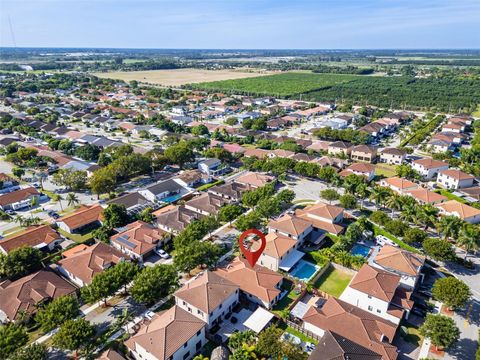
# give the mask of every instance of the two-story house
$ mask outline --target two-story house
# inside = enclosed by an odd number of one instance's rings
[[[424,159],[419,159],[412,162],[412,168],[420,174],[423,178],[428,179],[436,178],[439,172],[445,170],[449,169],[449,164],[445,162],[428,158],[422,158]]]
[[[437,179],[437,183],[443,187],[447,189],[456,189],[472,187],[475,177],[471,175],[456,169],[446,169],[448,170],[443,170],[438,173]]]
[[[313,228],[312,224],[308,221],[293,215],[286,214],[275,220],[271,220],[268,224],[269,233],[270,232],[285,236],[293,239],[301,243],[302,243],[311,232]]]
[[[373,163],[377,156],[377,148],[373,147],[374,146],[362,145],[358,145],[353,147],[352,147],[350,156],[352,160],[357,161]]]
[[[384,163],[392,165],[400,165],[404,162],[406,157],[406,153],[402,150],[395,148],[386,148],[381,151],[379,162]]]

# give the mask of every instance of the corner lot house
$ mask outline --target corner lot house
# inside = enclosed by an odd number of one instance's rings
[[[405,156],[406,156],[405,152],[399,149],[395,148],[386,148],[381,151],[380,158],[379,162],[394,165],[401,165],[405,160]]]
[[[63,240],[59,234],[48,225],[42,225],[40,226],[34,226],[21,233],[0,241],[0,251],[5,254],[7,254],[11,251],[20,247],[24,246],[35,247],[33,248],[53,250],[54,247]]]
[[[149,256],[153,254],[154,250],[163,246],[166,241],[171,237],[164,231],[154,227],[151,225],[142,221],[136,221],[131,223],[120,229],[120,232],[112,236],[110,239],[112,246],[124,253],[142,262]]]
[[[438,173],[437,182],[443,187],[449,189],[456,189],[472,187],[475,177],[471,175],[455,169],[446,169],[448,170],[443,170]]]
[[[73,285],[50,270],[46,269],[42,270],[12,282],[7,280],[0,283],[0,322],[16,321],[24,311],[29,316],[37,312],[37,305],[44,303],[65,295],[74,294],[77,289]]]
[[[480,223],[480,210],[468,205],[459,202],[455,200],[451,200],[436,205],[442,215],[450,215],[458,217],[463,220],[469,223],[474,224]]]
[[[56,222],[59,228],[66,232],[71,234],[76,233],[80,233],[95,227],[100,226],[103,220],[103,209],[100,205],[96,205],[88,206],[84,205],[72,214],[59,218]]]
[[[142,326],[138,332],[125,342],[131,356],[137,360],[190,360],[199,352],[206,342],[205,333],[206,323],[190,313],[177,306],[173,307],[165,311],[155,315],[149,323]]]
[[[239,301],[239,287],[234,283],[212,271],[206,271],[194,280],[185,284],[185,285],[174,293],[176,306],[177,306],[190,313],[201,320],[207,323],[207,329],[221,322],[224,317],[231,312],[233,308]]]
[[[303,327],[308,330],[321,337],[325,334],[326,331],[330,331],[342,336],[380,355],[383,360],[396,360],[398,356],[396,347],[391,344],[394,338],[397,329],[397,325],[380,317],[333,297],[329,297],[325,303],[320,307],[311,306],[303,317]]]
[[[91,246],[79,245],[79,251],[71,251],[74,249],[70,249],[67,257],[59,261],[57,266],[57,270],[68,279],[82,287],[90,284],[94,276],[108,268],[117,264],[125,259],[126,257],[122,252],[104,243],[101,242]]]
[[[32,187],[17,190],[0,196],[0,209],[3,210],[10,210],[8,209],[16,210],[30,206],[31,202],[33,198],[40,198],[40,193],[36,189]]]
[[[245,259],[237,258],[224,268],[217,269],[215,273],[237,285],[248,300],[269,309],[275,305],[279,299],[281,292],[280,288],[283,282],[283,276],[262,266],[256,265],[252,269]]]
[[[436,178],[439,172],[445,170],[449,169],[449,164],[445,162],[440,161],[428,158],[420,159],[412,162],[412,168],[418,172],[423,178],[428,179]]]

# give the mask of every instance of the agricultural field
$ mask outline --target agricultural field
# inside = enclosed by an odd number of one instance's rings
[[[342,83],[346,83],[358,77],[357,75],[331,74],[316,74],[308,72],[289,72],[280,74],[242,79],[210,82],[193,85],[193,88],[217,91],[215,90],[224,91],[226,90],[238,93],[250,93],[258,95],[265,95],[280,96],[284,97],[293,96],[312,91],[333,86]]]
[[[187,69],[156,70],[142,71],[128,71],[106,72],[95,73],[92,75],[103,78],[119,79],[127,82],[134,80],[141,82],[166,86],[180,86],[186,84],[192,84],[206,82],[211,82],[236,79],[259,77],[272,74],[272,72],[258,71],[252,71],[248,72],[243,70],[217,70]]]

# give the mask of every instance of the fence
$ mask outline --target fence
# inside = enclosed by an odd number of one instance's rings
[[[307,336],[315,340],[320,341],[321,339],[321,337],[308,330],[305,329],[299,325],[289,320],[285,320],[286,324],[294,329]]]

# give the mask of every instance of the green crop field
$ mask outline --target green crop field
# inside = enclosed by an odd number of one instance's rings
[[[191,85],[192,88],[216,91],[231,91],[241,93],[250,93],[258,95],[287,96],[293,96],[347,82],[360,77],[356,75],[332,74],[321,74],[293,72],[257,77],[240,79],[209,82]]]

